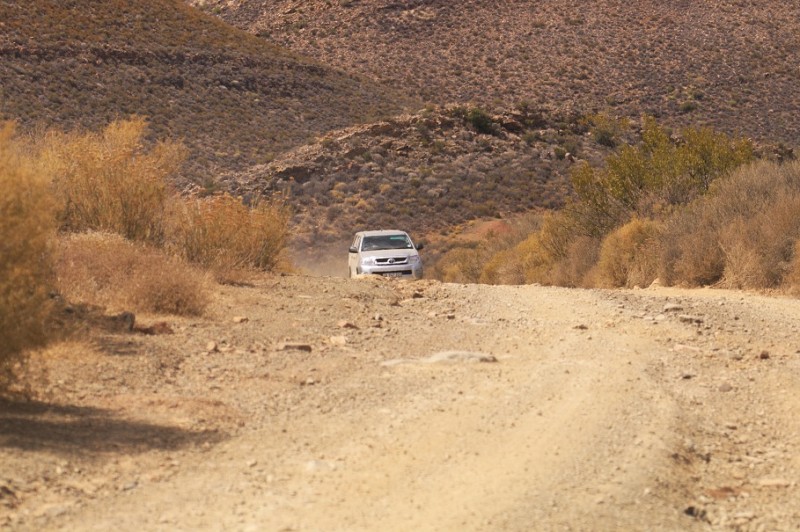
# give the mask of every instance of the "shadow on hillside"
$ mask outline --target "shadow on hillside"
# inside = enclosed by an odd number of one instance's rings
[[[173,450],[206,442],[215,443],[225,438],[224,434],[215,430],[193,431],[171,426],[159,425],[118,418],[113,411],[98,408],[31,402],[19,402],[0,398],[0,448],[15,448],[27,451],[45,451],[68,454],[121,452],[126,453],[135,453],[153,450]]]

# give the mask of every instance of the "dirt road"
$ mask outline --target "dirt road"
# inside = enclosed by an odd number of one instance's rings
[[[0,527],[12,530],[295,530],[299,531],[424,530],[794,530],[800,528],[800,301],[713,290],[686,291],[658,288],[634,291],[589,291],[536,287],[496,287],[288,276],[266,279],[251,287],[222,287],[208,318],[167,320],[174,333],[151,336],[130,333],[101,335],[90,348],[83,344],[66,345],[37,356],[33,366],[49,368],[49,380],[40,388],[50,401],[0,404]],[[139,317],[148,324],[165,318]]]

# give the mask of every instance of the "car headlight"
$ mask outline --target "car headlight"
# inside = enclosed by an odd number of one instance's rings
[[[361,258],[360,264],[363,266],[364,265],[374,265],[375,263],[375,258],[373,257],[363,257],[365,258]]]
[[[420,262],[420,257],[417,255],[411,255],[413,256],[409,256],[409,263],[411,263],[415,264]]]

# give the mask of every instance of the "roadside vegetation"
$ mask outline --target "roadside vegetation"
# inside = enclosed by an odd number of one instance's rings
[[[11,370],[23,351],[46,342],[49,324],[59,311],[56,301],[97,306],[116,312],[127,311],[183,315],[201,315],[210,299],[209,286],[213,281],[240,282],[256,271],[271,271],[280,264],[286,242],[289,213],[283,202],[261,199],[244,204],[241,199],[225,195],[196,198],[182,197],[171,186],[187,152],[181,144],[168,141],[151,144],[145,142],[147,125],[143,118],[114,122],[100,132],[90,133],[50,131],[35,138],[23,138],[9,122],[0,128],[0,230],[0,390],[9,381]]]
[[[11,367],[23,350],[41,343],[43,336],[45,319],[48,313],[49,291],[53,283],[52,266],[52,238],[56,226],[53,214],[55,202],[49,189],[47,179],[34,162],[25,156],[14,135],[14,126],[5,123],[0,129],[0,198],[0,390],[9,379]]]
[[[585,287],[644,287],[658,279],[662,284],[688,286],[714,286],[753,289],[780,289],[795,293],[799,290],[800,204],[800,162],[777,163],[756,159],[751,143],[704,128],[687,128],[675,136],[650,118],[644,118],[641,143],[621,146],[600,166],[578,165],[571,174],[574,195],[562,211],[540,215],[534,231],[502,240],[491,234],[485,242],[449,250],[439,261],[434,271],[445,281],[515,284],[530,283]]]
[[[253,269],[271,271],[283,263],[282,252],[287,243],[290,212],[283,201],[258,198],[250,200],[246,206],[240,199],[225,194],[202,199],[188,199],[176,203],[171,218],[168,246],[180,257],[211,272],[218,281],[236,283],[247,277],[249,271]]]

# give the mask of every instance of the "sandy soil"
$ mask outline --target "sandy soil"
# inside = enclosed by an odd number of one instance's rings
[[[538,287],[502,287],[288,276],[265,279],[250,287],[222,287],[208,317],[193,319],[140,316],[143,323],[167,320],[174,333],[151,336],[131,333],[97,335],[92,342],[63,344],[34,357],[32,367],[49,375],[39,377],[39,401],[0,403],[0,528],[15,530],[761,530],[800,529],[800,333],[800,301],[716,290],[686,291],[661,288],[633,291],[586,291]]]

